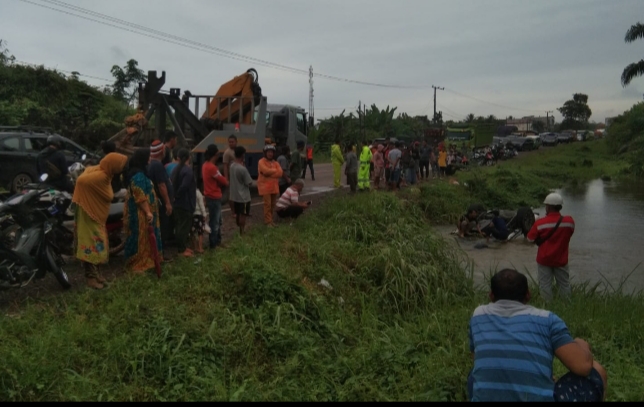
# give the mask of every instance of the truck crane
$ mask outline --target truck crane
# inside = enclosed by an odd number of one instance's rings
[[[263,148],[267,144],[278,146],[288,145],[291,149],[295,149],[298,141],[306,142],[308,134],[306,112],[302,108],[289,105],[269,105],[259,85],[257,71],[252,68],[221,86],[215,95],[195,95],[186,90],[182,96],[180,89],[171,88],[169,93],[161,90],[165,84],[166,76],[164,71],[159,78],[156,71],[148,71],[148,80],[139,84],[139,108],[137,114],[126,119],[126,128],[110,139],[116,143],[118,151],[130,156],[136,146],[147,146],[155,139],[162,139],[169,119],[179,138],[179,146],[192,149],[197,177],[200,181],[204,153],[210,144],[216,144],[221,152],[225,151],[228,145],[227,140],[230,135],[237,135],[238,143],[246,148],[246,165],[252,177],[256,178],[258,174],[258,161],[263,157]],[[200,108],[201,102],[205,102],[206,109],[199,119]],[[154,117],[155,129],[147,128],[148,122]]]

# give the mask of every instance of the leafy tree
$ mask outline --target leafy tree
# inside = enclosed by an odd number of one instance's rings
[[[632,63],[627,66],[624,70],[622,74],[621,81],[624,87],[628,85],[635,78],[644,75],[644,58],[638,62]],[[630,43],[635,41],[635,40],[644,38],[644,25],[640,23],[637,23],[630,28],[627,32],[625,38],[625,42]]]
[[[578,93],[573,95],[573,99],[568,101],[560,108],[558,110],[564,118],[561,128],[576,130],[586,128],[589,119],[592,115],[592,111],[588,105],[588,96],[584,94]]]
[[[471,123],[475,121],[475,115],[472,113],[471,113],[467,115],[465,119],[466,123]]]
[[[624,152],[624,158],[629,162],[631,172],[637,176],[644,177],[644,101],[636,104],[628,111],[617,117],[610,127],[607,138],[608,146],[613,153]]]
[[[131,58],[123,68],[116,65],[112,67],[111,72],[116,81],[113,83],[111,94],[117,99],[127,103],[132,106],[137,95],[138,83],[147,80],[147,77],[144,73],[144,71],[138,68],[138,62]]]
[[[545,130],[545,123],[544,123],[541,121],[536,120],[534,121],[533,121],[531,126],[534,131],[538,133],[543,133]]]
[[[12,63],[15,59],[15,58],[12,54],[11,56],[9,51],[6,47],[6,41],[0,39],[0,66],[8,65],[8,64]]]
[[[489,123],[495,123],[499,120],[493,115],[489,115],[486,119],[485,121]]]

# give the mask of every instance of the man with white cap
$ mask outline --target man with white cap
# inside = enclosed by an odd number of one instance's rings
[[[541,295],[546,301],[551,301],[553,297],[552,290],[553,277],[556,281],[560,296],[566,299],[570,297],[571,291],[568,262],[569,248],[569,243],[575,229],[575,224],[573,218],[569,216],[564,216],[560,213],[563,206],[563,198],[558,194],[554,193],[547,196],[544,202],[546,209],[546,216],[536,221],[527,237],[529,241],[533,242],[539,246],[537,258],[538,268],[538,277]]]

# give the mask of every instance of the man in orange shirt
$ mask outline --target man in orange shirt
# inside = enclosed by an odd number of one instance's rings
[[[308,145],[306,149],[306,164],[303,171],[302,179],[306,179],[306,175],[307,167],[309,168],[311,173],[312,181],[315,181],[314,171],[313,164],[313,147],[312,145]]]

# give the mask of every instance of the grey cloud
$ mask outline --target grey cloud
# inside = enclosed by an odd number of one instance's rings
[[[70,3],[183,37],[246,55],[303,69],[313,65],[315,72],[372,82],[411,85],[439,85],[495,104],[481,103],[446,92],[439,92],[438,105],[454,117],[472,112],[478,115],[516,116],[556,109],[576,92],[588,93],[596,122],[627,109],[642,98],[643,79],[638,79],[628,88],[622,90],[619,79],[623,66],[644,57],[644,42],[626,45],[622,39],[629,26],[642,19],[641,0],[606,1],[602,0],[440,0],[386,0],[284,0],[235,2],[147,0],[80,1],[65,0]],[[253,66],[260,72],[260,83],[270,101],[308,106],[308,78],[246,62],[236,61],[148,38],[50,11],[17,1],[0,0],[0,26],[13,54],[19,59],[110,79],[110,67],[135,57],[143,69],[165,70],[168,75],[168,86],[189,89],[195,93],[214,93],[220,85]],[[433,109],[431,90],[409,90],[374,88],[315,78],[316,106],[322,108],[356,106],[359,100],[384,106],[388,104],[413,114],[426,114]],[[317,117],[339,112],[340,110],[319,110]],[[497,107],[493,104],[526,109],[530,112]]]

